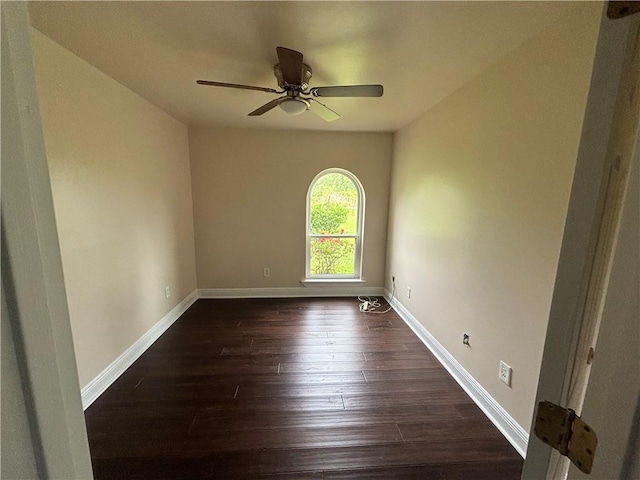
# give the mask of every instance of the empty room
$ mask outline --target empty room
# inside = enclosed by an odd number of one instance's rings
[[[631,478],[638,473],[640,373],[627,365],[638,362],[638,131],[640,14],[633,2],[137,1],[46,2],[2,3],[2,478],[191,479],[444,479]]]

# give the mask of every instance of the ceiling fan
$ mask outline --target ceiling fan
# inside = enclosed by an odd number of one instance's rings
[[[309,82],[312,76],[312,70],[308,65],[303,63],[303,56],[300,52],[284,47],[276,47],[279,63],[274,66],[274,73],[281,91],[271,88],[221,82],[202,80],[197,80],[196,84],[262,91],[284,95],[269,102],[248,114],[250,116],[260,116],[277,106],[287,113],[293,115],[299,115],[308,110],[326,121],[330,122],[339,119],[340,115],[314,98],[312,97],[381,97],[383,93],[383,85],[358,85],[314,87],[309,89]]]

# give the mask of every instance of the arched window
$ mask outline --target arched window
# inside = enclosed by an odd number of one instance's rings
[[[307,231],[306,254],[306,278],[339,278],[360,279],[364,225],[364,210],[365,196],[361,183],[354,175],[344,169],[332,168],[321,172],[312,181],[307,194]]]

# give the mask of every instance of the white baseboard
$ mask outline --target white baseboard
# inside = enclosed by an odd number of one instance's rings
[[[464,368],[406,308],[405,308],[395,297],[390,303],[399,315],[421,340],[465,391],[519,453],[525,459],[529,435],[506,411]],[[390,291],[385,290],[385,297],[388,302],[391,298]]]
[[[384,296],[384,287],[342,286],[316,286],[300,287],[278,288],[232,288],[198,289],[198,298],[276,298],[299,297],[336,297],[377,296]]]
[[[195,302],[198,298],[197,291],[194,291],[170,311],[106,368],[92,380],[81,390],[81,395],[84,411],[130,366]]]

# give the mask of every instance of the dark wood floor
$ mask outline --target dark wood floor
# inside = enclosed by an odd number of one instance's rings
[[[143,478],[148,479],[234,478],[241,479],[519,479],[523,460],[394,312],[379,315],[359,313],[357,299],[344,299],[289,299],[199,300],[85,412],[94,470],[97,479]]]

